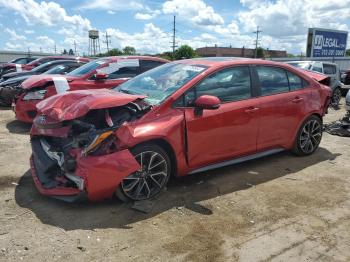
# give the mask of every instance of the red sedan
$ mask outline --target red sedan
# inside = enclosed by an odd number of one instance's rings
[[[167,60],[161,59],[156,57],[138,56],[130,56],[128,57],[108,57],[96,60],[82,66],[64,76],[58,75],[41,75],[33,76],[23,82],[21,86],[23,91],[15,100],[13,107],[17,119],[23,122],[31,123],[36,115],[36,104],[42,100],[56,94],[68,91],[89,89],[112,88],[143,72],[168,62]]]
[[[51,97],[38,104],[39,115],[35,118],[31,133],[32,152],[31,163],[31,172],[38,190],[43,194],[69,201],[88,196],[88,200],[95,201],[111,197],[115,194],[123,200],[142,200],[151,198],[160,193],[172,175],[179,176],[200,172],[268,155],[285,150],[291,150],[298,155],[310,155],[317,149],[322,137],[322,118],[326,113],[332,89],[320,83],[328,76],[307,73],[285,64],[260,60],[223,58],[204,58],[173,62],[144,73],[112,90],[89,90],[69,92]]]
[[[83,62],[89,62],[90,60],[91,59],[82,57],[66,56],[46,56],[44,57],[38,58],[27,64],[22,65],[22,69],[26,71],[29,71],[38,66],[51,61],[62,60],[75,60]]]

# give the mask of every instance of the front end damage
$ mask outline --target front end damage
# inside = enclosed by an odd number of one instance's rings
[[[67,201],[74,201],[87,198],[91,201],[97,201],[112,197],[120,182],[127,176],[139,170],[140,166],[128,149],[119,147],[116,132],[120,126],[136,120],[149,110],[149,106],[139,100],[119,107],[104,109],[93,109],[83,116],[72,120],[58,121],[42,115],[35,118],[31,132],[32,155],[31,160],[31,171],[36,186],[42,194]]]

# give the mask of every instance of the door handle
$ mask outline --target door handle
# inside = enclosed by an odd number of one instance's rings
[[[259,108],[255,107],[250,107],[244,111],[246,112],[244,113],[253,113],[259,110]]]
[[[296,97],[291,101],[294,103],[298,103],[302,101],[304,99],[300,97]]]

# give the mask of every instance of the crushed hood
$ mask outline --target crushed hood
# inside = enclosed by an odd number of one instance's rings
[[[47,83],[49,82],[53,82],[53,77],[62,77],[66,78],[68,82],[75,80],[78,77],[67,76],[63,76],[58,74],[56,75],[48,75],[43,74],[39,75],[34,75],[29,78],[22,83],[22,87],[27,90],[38,87],[43,86]]]
[[[106,89],[91,89],[87,90],[70,91],[66,93],[55,95],[44,100],[37,104],[38,115],[44,115],[54,120],[61,121],[70,120],[78,118],[85,115],[89,111],[95,109],[101,109],[122,106],[139,99],[145,98],[145,96],[139,95],[130,95]]]

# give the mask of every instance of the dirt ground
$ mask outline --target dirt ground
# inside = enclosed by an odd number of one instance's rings
[[[171,181],[166,192],[153,202],[153,210],[147,214],[132,209],[129,204],[123,204],[116,199],[99,203],[68,204],[40,195],[35,188],[29,173],[29,162],[30,149],[28,133],[30,126],[14,121],[13,111],[0,109],[0,261],[185,261],[346,261],[350,260],[350,138],[334,137],[325,133],[320,147],[314,155],[302,158],[296,157],[287,152],[237,165],[224,168]],[[337,111],[331,110],[325,121],[337,120],[346,112],[342,109]]]

